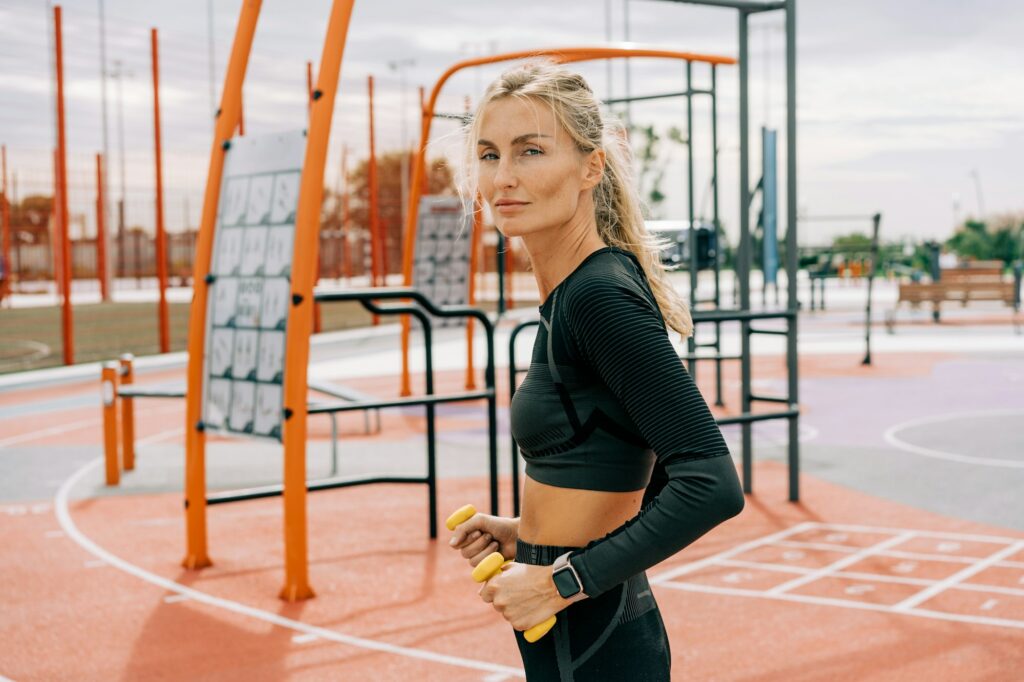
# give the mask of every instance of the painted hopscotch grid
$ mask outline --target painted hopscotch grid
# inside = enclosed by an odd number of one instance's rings
[[[256,139],[235,139],[229,149],[210,270],[211,293],[207,313],[206,387],[203,414],[204,427],[215,431],[281,439],[286,327],[289,307],[293,244],[301,169],[292,165],[304,145],[304,134],[299,132]]]
[[[771,599],[879,611],[937,619],[1024,629],[1024,539],[995,536],[838,524],[806,522],[654,576],[651,583],[685,591]]]

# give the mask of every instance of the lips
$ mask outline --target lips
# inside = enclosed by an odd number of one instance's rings
[[[527,204],[529,202],[525,202],[507,199],[501,199],[497,201],[493,204],[497,207],[503,207],[522,206]]]

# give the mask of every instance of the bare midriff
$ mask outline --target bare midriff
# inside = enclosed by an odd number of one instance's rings
[[[519,529],[519,539],[530,544],[581,547],[596,539],[603,537],[633,517],[640,510],[644,489],[628,492],[611,492],[557,487],[541,483],[527,476],[525,482]]]

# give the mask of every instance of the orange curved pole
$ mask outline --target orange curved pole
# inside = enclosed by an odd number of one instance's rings
[[[471,67],[529,58],[548,58],[558,63],[570,63],[602,59],[625,58],[651,58],[672,59],[721,65],[733,65],[738,62],[734,57],[661,49],[634,47],[565,47],[534,50],[525,50],[468,59],[457,62],[444,71],[435,84],[425,105],[421,103],[421,131],[410,191],[403,248],[403,273],[405,286],[411,286],[416,226],[418,218],[418,207],[426,176],[426,149],[438,97],[443,86],[455,73]],[[402,315],[402,373],[401,396],[411,395],[409,376],[408,351],[410,326],[408,316]]]
[[[203,360],[205,344],[205,323],[209,286],[205,280],[209,272],[226,149],[223,144],[229,140],[240,121],[242,87],[262,0],[245,0],[242,6],[226,74],[212,142],[206,188],[193,268],[194,295],[190,311],[188,352],[185,431],[186,435],[185,492],[187,543],[186,555],[182,563],[186,568],[196,569],[211,565],[207,548],[205,466],[205,439],[202,427]]]
[[[330,15],[309,116],[309,127],[296,216],[295,237],[291,275],[292,304],[286,329],[287,354],[283,390],[286,416],[283,423],[284,465],[285,582],[279,596],[288,602],[314,597],[308,578],[306,507],[306,455],[309,342],[316,268],[308,264],[318,262],[320,216],[327,151],[338,81],[354,0],[334,0]]]

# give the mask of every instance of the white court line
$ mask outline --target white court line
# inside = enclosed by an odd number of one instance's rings
[[[104,460],[101,456],[81,467],[64,482],[54,499],[54,509],[60,524],[69,537],[88,552],[117,568],[139,579],[198,602],[299,632],[355,647],[416,659],[524,678],[523,670],[498,664],[395,645],[371,639],[349,635],[288,618],[240,603],[211,595],[150,572],[126,561],[102,548],[78,530],[70,515],[68,501],[70,491],[77,482],[93,469],[101,465]]]
[[[744,543],[724,552],[671,569],[665,571],[649,579],[650,584],[659,584],[673,579],[681,575],[693,572],[712,564],[721,559],[730,558],[735,555],[769,543],[773,541],[807,529],[813,526],[815,522],[804,522],[770,535]]]
[[[985,557],[979,557],[959,555],[943,555],[923,553],[908,552],[897,550],[886,550],[877,553],[881,556],[929,561],[960,563],[970,563],[980,560]],[[858,548],[854,546],[831,545],[823,543],[814,543],[794,541],[778,541],[772,544],[778,546],[796,548],[818,549],[846,553],[856,552]],[[1024,564],[1015,567],[1013,562],[1002,562],[1001,565],[1013,567],[1024,568]]]
[[[37,430],[0,440],[0,448],[31,441],[53,435],[57,435],[93,426],[98,426],[102,429],[102,416],[68,423],[40,430]],[[160,414],[180,410],[180,408],[168,408],[147,410],[145,414]],[[97,409],[100,409],[99,400],[97,400]]]
[[[989,557],[963,569],[895,605],[893,609],[897,611],[904,611],[915,607],[943,591],[967,578],[971,577],[1024,547],[1024,540],[994,553]]]
[[[993,543],[1010,544],[1020,542],[1022,538],[1015,538],[991,535],[985,535],[911,529],[892,527],[882,527],[851,524],[832,524],[813,522],[809,522],[801,525],[807,525],[824,530],[839,530],[880,534],[911,533],[923,537],[951,540],[962,540]]]
[[[777,595],[786,592],[818,579],[828,576],[873,554],[914,537],[913,532],[905,532],[871,546],[867,547],[803,576],[778,585],[768,590],[769,595]]]
[[[770,595],[766,592],[751,590],[685,583],[663,582],[662,586],[683,591],[712,594],[771,599],[819,605],[894,613],[891,606],[873,603],[789,593]],[[909,609],[897,613],[907,615],[952,621],[1024,629],[1024,621],[949,613],[924,609]]]
[[[651,581],[672,589],[690,592],[781,600],[809,604],[868,610],[957,622],[1024,629],[1024,621],[944,612],[910,606],[897,611],[893,606],[860,601],[784,592],[774,593],[770,590],[757,590],[672,581],[671,578],[710,565],[744,564],[749,568],[763,568],[756,563],[730,559],[737,554],[770,542],[789,543],[778,538],[809,529],[892,534],[891,538],[875,546],[905,540],[907,535],[985,542],[1008,545],[982,561],[987,565],[978,567],[969,574],[965,568],[956,575],[962,580],[992,565],[1007,566],[1017,563],[1000,560],[1024,547],[1024,539],[972,534],[948,533],[844,524],[826,524],[815,522],[804,522],[786,530],[741,544],[734,548],[666,572]],[[933,586],[947,581],[928,581],[865,573],[836,571],[830,576],[869,581],[890,582],[919,582]],[[948,584],[948,589],[1003,594],[1024,595],[1024,590],[960,582]],[[807,575],[821,572],[801,567],[785,567],[777,565],[770,570],[808,571]],[[892,550],[879,552],[884,555],[898,554]],[[977,565],[972,558],[972,568]]]
[[[918,455],[962,463],[974,464],[987,466],[1024,469],[1024,461],[999,458],[979,457],[947,452],[916,445],[903,441],[896,436],[897,432],[907,428],[948,421],[949,419],[1011,415],[1024,415],[1024,410],[1018,409],[1007,409],[1003,410],[993,410],[951,413],[930,416],[900,423],[891,427],[884,432],[883,436],[887,443],[899,449]]]

